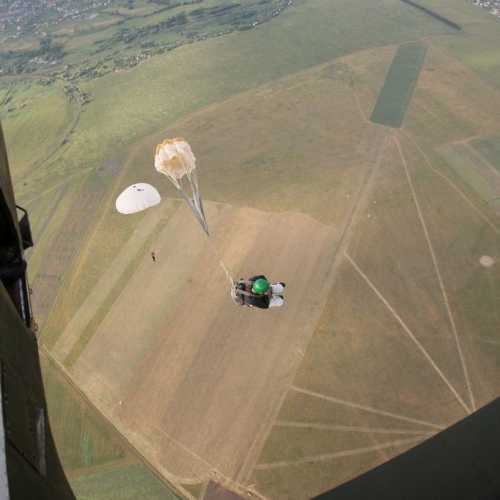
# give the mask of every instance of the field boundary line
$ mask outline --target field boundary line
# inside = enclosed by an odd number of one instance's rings
[[[220,481],[221,477],[223,481],[223,484],[230,487],[236,491],[247,493],[249,490],[246,486],[225,475],[205,459],[196,453],[174,438],[167,432],[156,425],[152,425],[152,428],[161,433],[166,438],[203,463],[210,468],[210,472],[209,476],[201,479],[203,481],[211,478]],[[264,499],[265,498],[259,492],[259,496]],[[184,484],[190,484],[189,482],[183,481]],[[255,494],[255,490],[250,490]]]
[[[275,424],[275,426],[283,427],[302,428],[308,429],[327,430],[346,432],[375,433],[374,434],[412,434],[416,435],[429,434],[429,431],[417,430],[393,429],[350,426],[338,425],[330,424],[312,423],[292,421],[278,420]]]
[[[184,451],[204,464],[209,466],[211,470],[218,472],[211,464],[164,431],[156,426],[150,426],[162,434]],[[82,394],[85,399],[89,401],[93,408],[114,427],[119,434],[127,440],[136,451],[137,449],[133,443],[128,440],[125,432],[123,432],[111,422],[111,418],[108,418],[105,413],[98,408],[91,400],[81,388],[77,391]],[[178,476],[174,474],[168,473],[173,479],[180,484],[194,484],[210,479],[211,476],[191,478]],[[76,383],[73,381],[70,371],[64,367],[59,360],[50,354],[47,354],[48,350],[44,348],[45,354],[62,370],[64,370],[66,376],[70,381],[70,385],[77,387]],[[105,380],[102,378],[99,382],[105,386],[110,394],[112,394],[117,401],[110,409],[111,412],[121,405],[121,400],[119,402],[113,387]],[[93,369],[84,359],[79,360],[85,368],[89,371]],[[143,456],[142,452],[137,452]],[[132,422],[136,423],[135,418]]]
[[[496,234],[500,234],[500,230],[469,198],[456,184],[443,173],[436,169],[425,152],[417,142],[411,136],[411,135],[403,131],[399,132],[413,144],[422,156],[427,164],[428,168],[443,179],[454,191],[458,193],[461,198],[476,212],[478,216],[492,228]]]
[[[416,337],[392,306],[372,282],[347,253],[345,253],[345,256],[359,274],[391,313],[406,333],[437,373],[453,394],[462,407],[466,410],[467,414],[471,414],[471,411],[465,403],[451,383],[446,377],[438,366]]]
[[[421,108],[424,112],[428,114],[433,118],[439,121],[440,121],[440,119],[438,115],[432,111],[425,105],[422,103],[421,103],[414,101],[415,106]]]
[[[134,444],[129,440],[127,436],[120,431],[108,416],[101,411],[92,401],[87,395],[73,380],[72,376],[68,371],[57,359],[53,357],[49,350],[43,344],[39,344],[39,352],[47,358],[59,371],[59,372],[70,386],[90,408],[102,418],[121,438],[125,448],[131,452],[173,493],[185,495],[185,490],[177,481],[183,478],[177,478],[171,474],[164,474],[138,450]]]
[[[362,108],[359,96],[353,87],[352,91],[358,112],[360,113],[362,119],[365,123],[369,122],[368,118]]]
[[[483,137],[479,134],[475,134],[461,139],[448,141],[440,145],[439,148],[445,148],[450,146],[459,145],[468,145],[470,141]]]
[[[431,427],[440,430],[446,429],[445,425],[424,421],[378,409],[364,405],[347,401],[331,396],[326,395],[305,389],[292,385],[290,389],[296,392],[304,394],[338,404],[380,415],[389,417],[417,424]]]
[[[209,471],[216,473],[228,480],[225,475],[219,472],[212,464],[182,443],[173,437],[167,432],[156,425],[151,425],[151,427],[162,434],[168,440],[172,442],[178,446],[190,455],[195,458],[201,462],[211,470]],[[206,477],[201,479],[202,480],[208,479]]]
[[[422,440],[423,436],[416,437],[393,441],[376,445],[337,452],[304,457],[304,458],[296,460],[273,462],[260,464],[255,467],[256,470],[267,470],[276,468],[301,465],[303,464],[328,460],[352,456],[381,450],[396,446],[407,444],[417,441]]]
[[[412,195],[428,246],[436,273],[443,298],[454,337],[468,392],[473,411],[476,409],[475,401],[465,359],[462,351],[454,316],[452,312],[448,297],[437,259],[430,236],[420,205],[412,179],[409,171],[407,162],[403,152],[401,144],[396,134],[393,138],[401,158],[404,169]]]

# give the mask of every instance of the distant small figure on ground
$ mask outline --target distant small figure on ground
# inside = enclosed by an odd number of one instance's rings
[[[151,253],[151,257],[154,263],[155,261],[156,263],[156,254],[153,250]]]
[[[246,280],[242,278],[233,285],[231,292],[232,297],[235,302],[240,305],[250,307],[255,307],[265,309],[282,306],[284,303],[283,293],[286,285],[282,282],[272,283],[263,275],[259,275]]]

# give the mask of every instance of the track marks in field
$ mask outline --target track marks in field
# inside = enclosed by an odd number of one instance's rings
[[[353,426],[348,426],[328,424],[302,422],[279,420],[275,423],[275,426],[282,427],[286,427],[310,429],[346,432],[354,432],[374,434],[389,434],[418,435],[426,435],[430,433],[427,431],[422,431],[402,429],[377,428]]]
[[[391,313],[406,333],[442,380],[447,386],[460,404],[469,415],[472,412],[460,396],[454,387],[435,362],[431,356],[418,340],[410,329],[380,291],[360,268],[346,251],[344,254],[346,258],[358,273],[377,296]]]
[[[401,134],[412,143],[424,159],[427,166],[431,171],[437,175],[453,189],[478,216],[497,234],[500,234],[500,228],[494,223],[481,211],[459,187],[450,179],[444,174],[433,166],[428,156],[422,148],[411,135],[402,131]]]
[[[466,141],[465,146],[471,154],[473,156],[477,159],[478,162],[482,163],[491,171],[494,176],[500,177],[500,172],[491,164],[489,160],[479,153],[470,143],[471,142],[467,142]]]
[[[489,344],[490,345],[494,345],[500,347],[500,341],[493,340],[489,339],[485,339],[479,338],[478,340],[483,343]]]
[[[277,468],[301,465],[309,463],[329,460],[378,451],[398,446],[401,446],[420,441],[425,437],[423,436],[416,437],[398,440],[371,446],[342,451],[338,452],[318,455],[305,457],[301,459],[290,461],[283,461],[268,463],[263,463],[256,466],[255,470],[265,470]]]
[[[440,430],[444,429],[446,426],[442,424],[438,424],[421,420],[406,416],[389,412],[371,407],[355,403],[319,393],[294,386],[292,386],[290,390],[325,400],[329,402],[346,406],[351,408],[365,411],[379,415],[388,417],[420,425],[431,427]]]
[[[364,123],[368,123],[369,121],[367,116],[365,112],[362,107],[361,103],[360,98],[354,87],[354,85],[351,85],[352,94],[354,103],[359,113],[361,119]]]
[[[159,426],[154,426],[154,430],[158,432],[168,440],[180,448],[188,454],[205,465],[210,472],[206,476],[189,479],[182,479],[182,484],[195,484],[212,479],[222,483],[236,491],[249,491],[249,488],[245,486],[224,474],[208,461],[173,437]]]
[[[405,157],[398,137],[394,134],[393,138],[399,152],[404,169],[412,195],[413,200],[423,229],[435,271],[443,298],[454,337],[468,392],[469,394],[472,410],[476,409],[475,401],[472,389],[468,371],[459,338],[455,320],[449,301],[437,258],[421,208],[411,176],[409,172],[408,165]]]
[[[173,485],[179,487],[179,481],[175,476],[159,471],[157,467],[145,457],[142,453],[130,440],[113,421],[108,414],[102,412],[73,379],[72,375],[68,371],[63,364],[59,362],[42,343],[39,348],[41,357],[43,356],[56,367],[61,376],[65,379],[66,382],[90,408],[106,422],[123,440],[124,447],[134,453],[152,472],[157,478],[169,488]]]

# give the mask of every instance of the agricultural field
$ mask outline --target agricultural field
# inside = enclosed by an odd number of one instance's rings
[[[418,444],[492,400],[500,391],[500,318],[496,301],[500,294],[500,218],[497,206],[499,179],[500,80],[496,75],[494,41],[500,37],[500,23],[480,9],[450,0],[421,0],[422,9],[398,0],[307,0],[228,3],[216,0],[136,2],[109,2],[81,18],[51,24],[52,48],[59,43],[66,53],[52,67],[0,76],[1,114],[20,204],[29,209],[37,246],[28,253],[34,308],[40,330],[50,418],[61,457],[78,498],[208,498],[218,487],[262,499],[305,499],[337,486]],[[153,169],[153,147],[166,137],[186,137],[195,152],[211,235],[209,240],[172,186]],[[234,278],[262,272],[287,283],[285,307],[269,312],[235,307],[221,259]],[[123,188],[140,181],[156,185],[164,201],[157,207],[129,217],[115,212],[114,201]],[[31,36],[22,50],[30,51],[35,40]]]
[[[480,196],[486,204],[493,202],[500,197],[500,175],[496,169],[490,162],[477,153],[477,151],[468,144],[459,143],[453,144],[443,149],[443,156],[451,167],[462,180],[466,184]]]

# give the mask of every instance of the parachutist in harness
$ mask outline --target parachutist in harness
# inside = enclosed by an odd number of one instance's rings
[[[232,297],[235,302],[240,305],[250,307],[255,307],[265,309],[282,306],[284,302],[283,292],[286,285],[282,282],[272,283],[263,275],[258,275],[247,280],[241,279],[234,283],[231,292]]]

